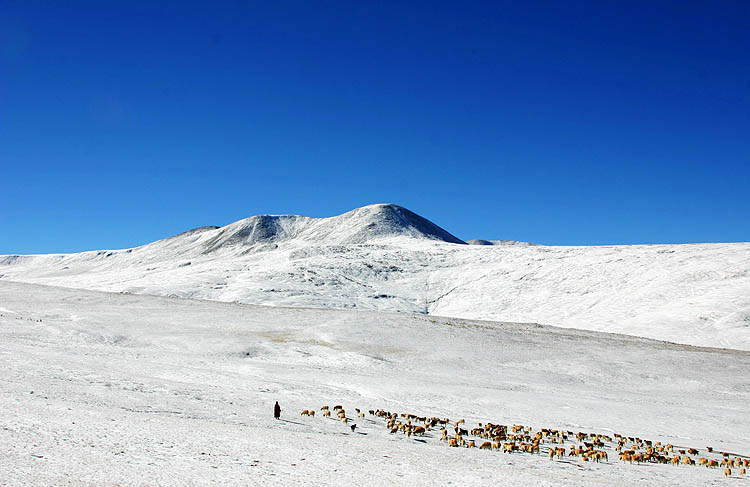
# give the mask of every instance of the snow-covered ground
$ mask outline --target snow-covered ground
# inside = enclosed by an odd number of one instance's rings
[[[634,335],[689,344],[750,350],[750,243],[576,247],[538,246],[509,241],[481,241],[486,245],[466,245],[451,234],[406,209],[393,205],[371,205],[332,218],[309,218],[298,216],[255,216],[220,228],[205,227],[134,249],[34,256],[0,256],[0,279],[70,287],[270,305],[354,309],[416,313],[472,319],[516,321]]]
[[[696,447],[704,457],[721,458],[706,452],[705,446],[745,456],[750,454],[750,352],[685,346],[634,337],[526,324],[475,321],[398,313],[270,307],[58,288],[0,280],[0,484],[5,485],[509,485],[705,485],[748,482],[747,478],[725,480],[720,469],[652,464],[632,465],[619,461],[612,444],[607,442],[608,462],[595,464],[573,457],[549,460],[544,443],[539,455],[447,447],[435,429],[422,438],[388,433],[380,417],[357,418],[353,409],[378,409],[465,420],[468,427],[483,422],[637,437],[674,444],[676,448]],[[320,417],[320,406],[342,404],[358,427],[354,432],[340,422]],[[272,419],[272,406],[277,399],[283,408],[281,422]],[[319,409],[316,418],[299,416],[301,409]],[[640,254],[661,256],[656,248]],[[440,245],[435,252],[451,255]],[[598,252],[619,252],[613,247]]]

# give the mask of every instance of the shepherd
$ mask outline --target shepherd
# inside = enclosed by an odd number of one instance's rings
[[[274,418],[278,420],[280,418],[281,410],[281,409],[279,404],[277,400],[274,407]]]

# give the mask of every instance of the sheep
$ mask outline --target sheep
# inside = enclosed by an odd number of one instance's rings
[[[724,476],[726,476],[727,477],[732,475],[731,469],[727,467],[724,471]]]
[[[331,415],[329,410],[326,410],[323,412],[323,416],[326,417],[330,417]]]
[[[492,449],[492,443],[488,441],[486,441],[482,443],[479,448],[482,449]]]
[[[306,416],[309,415],[309,410],[305,409],[306,410],[302,410],[301,414],[302,416]]]
[[[457,439],[453,438],[452,437],[449,441],[449,446],[452,447],[458,447],[459,445]]]

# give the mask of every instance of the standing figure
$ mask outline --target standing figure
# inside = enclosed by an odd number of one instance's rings
[[[278,420],[280,418],[281,410],[281,409],[277,400],[274,407],[274,418]]]

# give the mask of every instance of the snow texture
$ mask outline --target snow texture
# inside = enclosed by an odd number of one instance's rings
[[[614,485],[709,485],[726,483],[720,469],[652,464],[631,465],[618,460],[611,441],[605,445],[610,460],[600,463],[583,462],[577,457],[548,460],[546,443],[539,455],[447,447],[434,429],[422,437],[388,433],[381,418],[355,416],[354,407],[466,420],[467,428],[482,422],[629,436],[700,449],[700,456],[720,459],[720,450],[747,458],[750,423],[747,407],[750,402],[750,352],[686,346],[634,337],[529,324],[490,322],[398,313],[271,307],[79,290],[0,281],[0,485],[348,485]],[[357,427],[355,431],[329,418],[300,416],[300,410],[342,404]],[[272,419],[275,400],[282,405],[282,420]],[[216,236],[210,229],[191,237]]]

